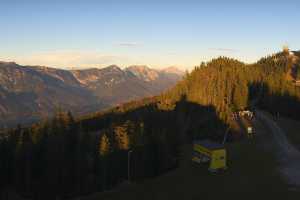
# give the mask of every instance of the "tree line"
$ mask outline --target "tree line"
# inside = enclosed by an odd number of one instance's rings
[[[9,132],[6,137],[0,138],[0,176],[1,188],[8,187],[16,188],[16,191],[23,196],[35,199],[47,199],[64,198],[76,196],[98,191],[110,190],[118,184],[128,180],[130,175],[130,181],[138,181],[142,179],[159,175],[169,169],[177,166],[179,154],[180,142],[172,132],[177,127],[165,126],[161,126],[154,124],[159,121],[151,116],[147,119],[135,121],[124,118],[124,120],[106,124],[101,129],[95,130],[91,130],[79,121],[75,121],[71,113],[59,112],[54,118],[42,123],[36,124],[29,128],[25,128],[19,127]],[[172,118],[169,114],[161,114],[160,119],[161,123]]]

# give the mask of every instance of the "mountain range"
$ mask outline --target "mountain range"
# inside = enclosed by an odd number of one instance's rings
[[[162,70],[152,69],[146,66],[130,66],[124,69],[114,65],[103,68],[91,68],[79,70],[68,70],[39,66],[25,66],[19,65],[13,62],[0,62],[0,125],[3,126],[15,125],[17,123],[30,123],[51,116],[57,109],[69,110],[77,114],[84,114],[105,109],[128,101],[150,96],[156,95],[173,86],[183,76],[183,72],[174,67],[170,67]]]

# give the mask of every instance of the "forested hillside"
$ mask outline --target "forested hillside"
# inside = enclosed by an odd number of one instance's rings
[[[290,69],[297,71],[298,67],[295,57],[286,52],[282,52],[264,58],[253,64],[246,64],[233,59],[221,57],[198,66],[172,89],[156,97],[131,102],[114,108],[106,112],[101,112],[83,117],[74,119],[70,113],[59,112],[51,121],[42,122],[26,129],[18,128],[3,134],[0,141],[0,170],[1,176],[0,183],[2,187],[13,187],[22,195],[38,199],[74,196],[92,192],[109,190],[125,180],[138,181],[148,177],[156,176],[180,164],[178,161],[181,153],[181,145],[187,143],[196,138],[210,138],[217,141],[222,140],[224,134],[227,129],[235,131],[230,129],[233,122],[231,115],[236,111],[257,106],[267,110],[298,118],[300,109],[300,88],[296,86],[295,81],[289,78]]]
[[[289,73],[292,67],[297,75],[300,71],[298,57],[296,56],[299,52],[294,52],[292,57],[289,52],[282,52],[266,57],[253,64],[245,64],[233,59],[222,57],[215,59],[207,63],[203,63],[189,74],[177,86],[160,97],[162,102],[168,105],[178,101],[183,95],[187,97],[187,101],[203,105],[211,105],[215,107],[220,118],[229,124],[232,112],[244,109],[250,107],[252,101],[258,102],[257,106],[267,109],[272,112],[278,112],[291,117],[298,118],[297,114],[300,110],[299,104],[300,96],[300,88],[294,83],[298,78],[298,74],[293,80],[289,79]]]

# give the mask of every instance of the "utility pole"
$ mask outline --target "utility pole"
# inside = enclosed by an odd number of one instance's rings
[[[128,182],[130,182],[130,156],[133,151],[134,150],[129,150],[128,153]]]
[[[226,142],[229,130],[229,128],[227,128],[226,133],[225,131],[224,138],[222,144],[224,145]]]

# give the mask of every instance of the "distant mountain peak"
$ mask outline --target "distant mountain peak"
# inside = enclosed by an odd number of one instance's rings
[[[165,68],[161,70],[162,72],[176,74],[182,76],[184,73],[184,71],[183,71],[178,68],[174,66],[170,66],[170,67]]]
[[[119,66],[115,65],[111,65],[102,69],[105,69],[115,71],[122,71],[122,70]]]
[[[181,77],[173,74],[164,73],[159,70],[152,69],[147,66],[142,65],[131,66],[123,70],[118,65],[113,65],[103,68],[92,68],[72,70],[60,69],[50,67],[38,66],[25,66],[19,65],[13,62],[0,62],[0,117],[0,125],[7,124],[9,119],[11,124],[20,123],[29,123],[41,118],[52,114],[56,107],[61,107],[64,109],[73,111],[77,113],[83,113],[92,112],[96,109],[102,109],[120,103],[135,99],[156,95],[165,90],[175,85]]]
[[[146,65],[132,65],[126,68],[131,69],[147,70],[152,70]]]
[[[12,66],[16,66],[18,65],[14,62],[12,62],[0,61],[0,65],[5,65],[3,66],[8,65]]]
[[[134,65],[126,68],[125,71],[128,71],[132,73],[140,79],[141,79],[147,82],[156,80],[159,76],[159,72],[157,70],[149,68],[148,66],[142,65]]]

